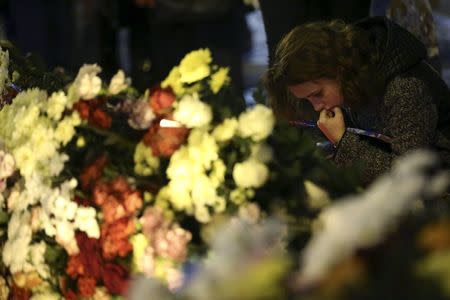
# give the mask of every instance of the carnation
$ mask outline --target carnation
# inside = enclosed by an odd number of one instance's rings
[[[67,104],[68,100],[64,92],[60,91],[58,92],[54,92],[48,100],[47,103],[47,110],[46,112],[48,117],[56,121],[60,120],[65,109]]]
[[[246,138],[250,138],[255,141],[260,141],[266,138],[271,134],[275,124],[275,118],[273,113],[271,109],[264,105],[260,104],[256,104],[255,106],[242,113],[239,117],[238,134],[242,137]]]
[[[11,154],[7,153],[2,150],[0,150],[0,179],[4,179],[10,177],[13,173],[15,169],[15,162],[13,157]]]
[[[262,186],[267,180],[269,175],[269,171],[266,165],[254,159],[249,159],[249,160],[236,164],[233,169],[233,178],[238,186],[244,188],[257,188]]]
[[[207,125],[211,122],[212,118],[212,110],[210,106],[200,100],[197,93],[190,95],[185,95],[180,101],[173,115],[174,119],[190,128],[202,127]]]

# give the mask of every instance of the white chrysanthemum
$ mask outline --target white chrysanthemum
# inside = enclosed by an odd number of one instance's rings
[[[219,158],[218,154],[219,148],[215,140],[206,130],[198,129],[194,129],[190,134],[188,140],[188,149],[189,155],[191,160],[199,164],[208,171],[211,167],[211,163]]]
[[[134,170],[136,174],[143,176],[148,176],[153,174],[155,170],[159,169],[160,162],[159,158],[153,155],[152,149],[141,142],[141,143],[137,144],[134,155],[134,159],[135,165]]]
[[[273,159],[273,149],[268,145],[264,143],[260,143],[256,144],[251,145],[251,157],[255,159],[264,163],[268,163],[269,162]]]
[[[7,153],[2,150],[0,150],[0,180],[3,179],[10,177],[13,173],[15,169],[15,162],[13,157],[11,154]]]
[[[230,140],[234,135],[235,134],[238,127],[238,122],[236,118],[229,118],[227,119],[226,119],[214,129],[212,134],[217,141],[220,142],[226,142]]]
[[[75,127],[81,124],[81,119],[78,113],[77,112],[73,112],[71,116],[69,117],[64,118],[58,125],[55,131],[55,139],[63,145],[66,145],[72,139],[75,134]]]
[[[192,180],[198,175],[203,173],[203,167],[191,158],[189,150],[187,146],[183,146],[175,152],[171,157],[169,165],[166,171],[166,173],[169,179],[175,179],[186,178]]]
[[[209,49],[201,49],[190,52],[181,60],[179,67],[180,77],[181,82],[190,84],[203,79],[210,75],[210,63],[212,62],[212,58],[211,53]]]
[[[206,126],[211,122],[212,118],[212,111],[211,107],[207,104],[201,101],[197,93],[190,95],[186,95],[181,99],[176,108],[173,115],[175,120],[183,124],[189,128],[193,128]]]
[[[32,266],[42,279],[47,279],[50,277],[50,273],[49,266],[46,264],[45,259],[46,246],[45,242],[41,241],[40,243],[31,245],[30,248],[30,261]]]
[[[256,141],[260,141],[268,137],[272,133],[275,123],[275,118],[273,113],[271,109],[261,104],[257,104],[239,115],[238,133],[241,137],[254,139],[252,140]]]
[[[108,90],[109,92],[110,93],[114,95],[119,93],[129,87],[130,81],[130,79],[125,77],[125,74],[123,70],[119,70],[113,77],[110,82]]]
[[[212,185],[216,188],[218,187],[224,182],[225,178],[226,170],[226,166],[222,159],[218,159],[213,162],[212,169],[211,174],[210,172],[210,177]]]
[[[7,51],[3,51],[1,47],[0,48],[0,94],[2,94],[5,86],[6,84],[9,80],[9,74],[8,70],[9,64],[9,52]]]
[[[168,185],[168,189],[167,191],[169,199],[174,209],[181,211],[185,211],[190,215],[193,211],[193,201],[190,193],[192,184],[190,179],[183,178],[181,179],[171,180]]]
[[[11,273],[23,272],[24,271],[29,271],[29,264],[27,260],[29,252],[29,246],[31,242],[32,232],[30,225],[29,227],[30,219],[30,213],[26,211],[22,213],[13,213],[8,224],[8,239],[4,246],[2,254],[3,262],[10,269]]]
[[[86,233],[90,238],[94,238],[98,239],[100,236],[100,231],[99,226],[96,219],[96,212],[94,208],[92,207],[78,207],[74,223],[77,228],[82,231]]]
[[[47,109],[46,114],[47,112],[48,117],[56,121],[60,120],[65,109],[68,104],[68,100],[64,92],[62,91],[58,91],[60,92],[54,92],[50,97],[47,102]]]
[[[233,178],[236,183],[238,187],[247,188],[257,188],[262,186],[267,180],[269,175],[269,171],[266,165],[254,159],[250,159],[241,163],[234,164],[233,172]]]
[[[89,100],[94,98],[97,96],[101,89],[101,82],[102,84],[100,77],[97,76],[92,74],[85,74],[81,79],[80,81],[79,92],[80,97],[85,100]]]
[[[207,207],[203,205],[201,206],[196,207],[195,212],[195,219],[201,223],[207,223],[211,221],[211,215]]]

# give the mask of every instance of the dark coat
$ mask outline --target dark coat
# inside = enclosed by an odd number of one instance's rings
[[[348,132],[345,133],[338,146],[334,159],[340,165],[351,165],[360,160],[364,165],[363,171],[364,181],[369,182],[377,176],[389,169],[395,158],[411,150],[419,148],[431,148],[437,150],[446,166],[450,167],[450,93],[448,87],[436,71],[425,60],[427,53],[423,44],[410,33],[395,23],[383,17],[378,17],[366,19],[355,24],[373,35],[376,47],[380,54],[380,58],[374,80],[381,80],[383,88],[378,98],[362,108],[350,112],[350,119],[353,126],[382,133],[393,138],[393,142],[388,146],[377,142],[372,138],[368,138]]]

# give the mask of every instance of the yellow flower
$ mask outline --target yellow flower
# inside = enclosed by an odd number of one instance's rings
[[[178,96],[179,96],[185,93],[185,90],[181,81],[181,76],[180,72],[179,67],[174,67],[171,71],[167,77],[161,84],[161,88],[166,88],[171,87],[174,93]]]
[[[214,129],[212,134],[217,141],[220,142],[225,142],[231,139],[234,135],[235,134],[238,127],[238,122],[236,118],[229,118],[227,119],[226,119]]]
[[[212,61],[211,53],[209,49],[198,49],[200,50],[193,51],[186,55],[182,60],[179,66],[179,70],[181,75],[181,82],[190,84],[203,79],[210,75],[210,65],[209,65]]]
[[[211,76],[210,85],[211,91],[215,94],[217,94],[224,85],[229,82],[230,79],[228,75],[229,71],[229,68],[220,68],[218,71]]]
[[[160,162],[158,158],[154,156],[151,149],[141,142],[137,146],[135,150],[134,157],[135,167],[134,169],[136,174],[143,176],[148,176],[154,173],[154,172],[159,166]]]
[[[140,233],[135,235],[131,237],[130,241],[133,247],[132,269],[133,272],[142,272],[143,270],[142,262],[142,258],[148,245],[148,243],[147,238],[143,235],[145,234]]]

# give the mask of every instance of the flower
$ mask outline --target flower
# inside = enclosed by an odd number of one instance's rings
[[[217,94],[223,86],[224,85],[230,81],[230,79],[228,75],[229,71],[229,68],[221,68],[211,76],[211,79],[209,83],[211,89],[214,94]]]
[[[181,76],[179,67],[174,67],[170,72],[167,78],[161,83],[161,87],[163,88],[167,88],[169,87],[173,90],[176,95],[182,95],[185,91],[183,84],[181,81]]]
[[[186,95],[181,99],[176,108],[173,114],[174,120],[175,120],[185,125],[189,128],[202,127],[207,125],[211,122],[212,118],[212,111],[211,107],[207,104],[201,101],[198,94],[196,93],[190,95]]]
[[[90,123],[104,129],[107,129],[111,127],[112,121],[112,117],[109,115],[103,110],[99,108],[98,108],[94,110],[90,119],[89,118]]]
[[[151,175],[159,168],[160,164],[159,158],[154,156],[151,148],[147,147],[144,143],[141,142],[137,144],[134,155],[135,168],[134,169],[136,174],[143,176],[147,176]]]
[[[110,263],[104,265],[103,281],[107,289],[111,294],[120,295],[124,295],[127,290],[128,286],[128,271],[121,265]]]
[[[173,107],[172,106],[172,105],[176,99],[176,98],[171,89],[166,89],[158,88],[153,91],[150,96],[150,105],[154,112],[158,114],[163,114]]]
[[[260,141],[268,137],[271,133],[274,127],[275,123],[275,118],[272,110],[264,105],[260,104],[257,104],[253,107],[248,109],[239,115],[238,133],[241,137],[250,138],[255,141]]]
[[[7,300],[9,295],[9,290],[8,286],[4,277],[0,277],[0,300]]]
[[[91,74],[84,74],[80,79],[80,85],[78,89],[79,95],[82,99],[89,100],[94,98],[97,96],[101,89],[101,85],[102,83],[100,78],[94,73],[89,73]]]
[[[193,51],[186,55],[181,61],[179,67],[179,71],[181,75],[180,79],[182,83],[186,83],[190,84],[203,79],[210,75],[210,64],[212,60],[211,53],[209,49],[198,49],[200,50]]]
[[[129,240],[129,236],[130,236],[134,233],[136,229],[135,224],[133,219],[126,218],[122,218],[110,224],[104,222],[101,227],[101,237],[100,241],[102,249],[102,254],[105,259],[112,259],[117,256],[124,257],[132,251],[133,247]]]
[[[67,268],[67,273],[73,278],[78,275],[91,277],[98,281],[102,278],[103,268],[103,262],[100,256],[100,244],[99,240],[90,238],[84,233],[78,232],[76,236],[77,243],[80,250],[79,254],[69,257],[69,260]]]
[[[56,121],[58,121],[61,119],[62,115],[68,104],[68,100],[64,92],[62,91],[58,91],[60,92],[54,92],[48,100],[47,103],[46,114],[47,112],[48,117]]]
[[[132,271],[137,272],[142,272],[144,271],[143,266],[143,258],[145,253],[145,249],[146,249],[148,245],[148,241],[144,234],[140,233],[139,234],[133,235],[130,239],[130,241],[133,247],[132,269]]]
[[[149,104],[147,100],[141,99],[132,103],[131,112],[128,121],[128,123],[132,128],[137,129],[146,129],[150,127],[152,123],[155,118],[155,114]]]
[[[79,296],[85,298],[93,296],[95,292],[96,282],[97,281],[93,278],[89,277],[80,277],[77,282],[78,292]]]
[[[113,77],[110,82],[108,90],[111,94],[115,95],[126,89],[130,83],[130,79],[125,77],[125,72],[124,74],[123,70],[119,70]]]
[[[185,142],[187,137],[189,133],[189,129],[182,127],[162,127],[158,124],[154,124],[145,135],[143,139],[144,144],[151,147],[153,155],[159,157],[157,156],[169,157]]]
[[[233,172],[233,178],[238,186],[244,188],[257,188],[262,186],[267,180],[269,175],[269,171],[266,165],[254,159],[250,159],[241,163],[234,164]]]
[[[5,179],[11,176],[13,173],[15,169],[15,162],[14,158],[11,154],[7,153],[2,150],[0,150],[0,179]]]
[[[103,155],[98,158],[92,163],[83,169],[80,176],[81,184],[83,190],[86,190],[93,187],[97,180],[99,180],[102,175],[104,169],[107,162],[107,155]]]
[[[214,129],[212,134],[215,139],[219,142],[226,142],[230,140],[234,135],[235,134],[238,127],[238,122],[236,118],[227,118],[220,124]]]

